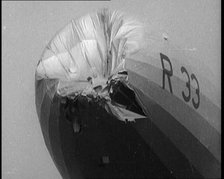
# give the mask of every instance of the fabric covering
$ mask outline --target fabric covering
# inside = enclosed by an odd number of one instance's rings
[[[49,84],[46,80],[47,89],[49,89],[50,96],[53,97],[56,91],[60,96],[65,96],[74,93],[91,93],[93,88],[100,85],[105,88],[108,79],[119,76],[117,72],[125,70],[125,59],[134,53],[139,50],[142,36],[142,27],[140,23],[124,16],[121,12],[104,9],[95,13],[89,14],[83,17],[73,20],[54,37],[47,46],[38,64],[36,72],[36,80],[49,79]]]
[[[92,95],[96,97],[99,96],[102,98],[106,99],[105,108],[119,119],[124,121],[129,120],[133,121],[134,119],[144,117],[144,116],[136,114],[123,108],[111,104],[111,100],[109,96],[109,86],[110,80],[119,80],[128,85],[128,76],[121,73],[121,72],[126,71],[125,66],[125,60],[140,49],[140,42],[142,41],[143,29],[141,24],[131,18],[127,18],[123,13],[116,11],[110,11],[106,9],[103,9],[95,13],[89,14],[83,17],[73,20],[57,34],[55,36],[49,43],[45,49],[43,54],[37,66],[36,74],[37,88],[40,86],[41,96],[38,100],[38,104],[41,105],[46,93],[52,100],[56,92],[60,96]]]

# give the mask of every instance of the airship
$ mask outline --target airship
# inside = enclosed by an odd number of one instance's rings
[[[149,42],[145,37],[144,24],[128,17],[122,12],[104,9],[74,19],[59,31],[55,35],[44,50],[36,68],[35,79],[36,108],[41,128],[46,146],[56,167],[64,179],[87,178],[221,178],[221,107],[217,100],[215,87],[212,82],[192,65],[192,61],[197,61],[187,51],[178,49],[176,45],[170,42],[169,34],[162,34],[161,38],[152,38]],[[203,70],[203,63],[200,69]]]

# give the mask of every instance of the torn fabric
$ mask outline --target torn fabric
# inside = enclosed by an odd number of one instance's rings
[[[117,105],[112,104],[109,94],[111,89],[109,86],[111,80],[122,81],[125,85],[128,80],[128,76],[120,73],[125,71],[125,60],[140,49],[140,43],[142,40],[143,29],[140,23],[132,19],[128,18],[120,12],[104,9],[95,13],[89,14],[83,17],[77,19],[73,19],[70,23],[59,32],[55,36],[49,43],[45,49],[41,59],[38,63],[36,71],[36,81],[42,81],[43,79],[46,92],[51,100],[56,93],[61,96],[75,96],[80,95],[85,96],[89,95],[96,97],[104,98],[107,102],[107,106],[114,115],[121,120],[127,119],[132,121],[136,118],[141,118],[144,117],[128,110]]]
[[[106,9],[96,12],[98,13],[89,14],[78,19],[73,20],[52,39],[46,48],[36,70],[37,79],[55,79],[55,87],[58,94],[64,96],[68,95],[75,92],[82,92],[96,86],[101,85],[105,87],[106,83],[111,76],[115,75],[120,71],[125,71],[125,59],[138,50],[140,45],[139,46],[142,36],[142,28],[141,24],[133,20],[127,18],[121,13],[117,11],[112,12]],[[87,79],[88,77],[92,77],[92,85],[90,85]]]

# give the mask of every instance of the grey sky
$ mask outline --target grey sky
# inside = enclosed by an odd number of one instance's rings
[[[61,178],[49,155],[44,143],[36,113],[34,97],[34,78],[35,68],[44,48],[53,35],[73,18],[78,17],[102,7],[107,7],[111,9],[118,9],[126,12],[138,18],[145,23],[151,33],[165,32],[169,34],[169,38],[175,43],[184,48],[197,48],[193,55],[198,60],[197,64],[204,64],[211,71],[212,75],[210,78],[220,89],[221,55],[221,1],[217,0],[134,0],[124,1],[116,0],[101,2],[74,2],[50,1],[46,2],[42,1],[18,2],[2,2],[2,34],[3,38],[2,43],[2,111],[2,128],[3,170],[2,177],[5,179],[57,179]],[[199,65],[198,70],[201,70]]]

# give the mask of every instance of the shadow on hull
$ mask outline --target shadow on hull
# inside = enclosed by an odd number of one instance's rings
[[[125,123],[108,114],[104,109],[93,103],[86,107],[88,109],[83,108],[80,114],[82,114],[81,121],[82,128],[80,133],[74,133],[71,122],[66,118],[63,104],[60,104],[60,99],[55,97],[54,104],[51,110],[52,112],[49,118],[49,135],[51,142],[53,155],[59,170],[64,178],[76,178],[77,176],[81,178],[150,178],[148,177],[157,178],[173,178],[173,177],[169,170],[163,165],[159,159],[137,132],[132,123]],[[69,174],[67,177],[60,168],[66,168]],[[54,142],[56,132],[60,137],[60,141]],[[60,115],[56,117],[54,110],[60,110]],[[61,152],[61,159],[58,160],[56,155]],[[63,160],[65,166],[60,166],[61,160]],[[54,106],[60,106],[60,109],[55,109]]]
[[[80,111],[81,117],[81,124],[82,128],[80,133],[74,133],[72,123],[67,120],[66,113],[64,110],[64,104],[61,103],[62,99],[56,95],[51,107],[47,130],[42,133],[46,134],[48,131],[50,149],[48,146],[48,148],[55,163],[62,176],[64,179],[83,178],[176,178],[176,174],[179,173],[187,178],[202,178],[194,168],[186,159],[150,121],[149,119],[140,119],[136,122],[131,122],[125,123],[108,114],[104,109],[93,103],[90,103]],[[167,150],[173,150],[173,155],[177,160],[176,169],[171,170],[166,167],[152,149],[149,145],[159,146],[161,147],[160,151]],[[173,156],[166,156],[169,158]]]
[[[110,114],[98,103],[94,101],[89,101],[84,97],[79,97],[76,101],[66,97],[62,97],[55,95],[52,101],[47,93],[46,93],[40,106],[40,123],[45,142],[53,160],[61,175],[64,179],[85,178],[203,178],[193,166],[186,158],[158,128],[149,118],[139,119],[134,122],[124,122],[117,119],[111,114]],[[68,110],[74,107],[81,127],[81,131],[76,133],[73,129],[73,123],[70,119]],[[125,92],[131,100],[126,100],[126,104],[133,100],[133,91]],[[140,106],[132,108],[132,110],[142,114]],[[41,83],[37,83],[37,87],[41,87]],[[134,99],[134,107],[138,104]],[[116,95],[112,97],[117,102]],[[121,101],[125,101],[124,97]]]

